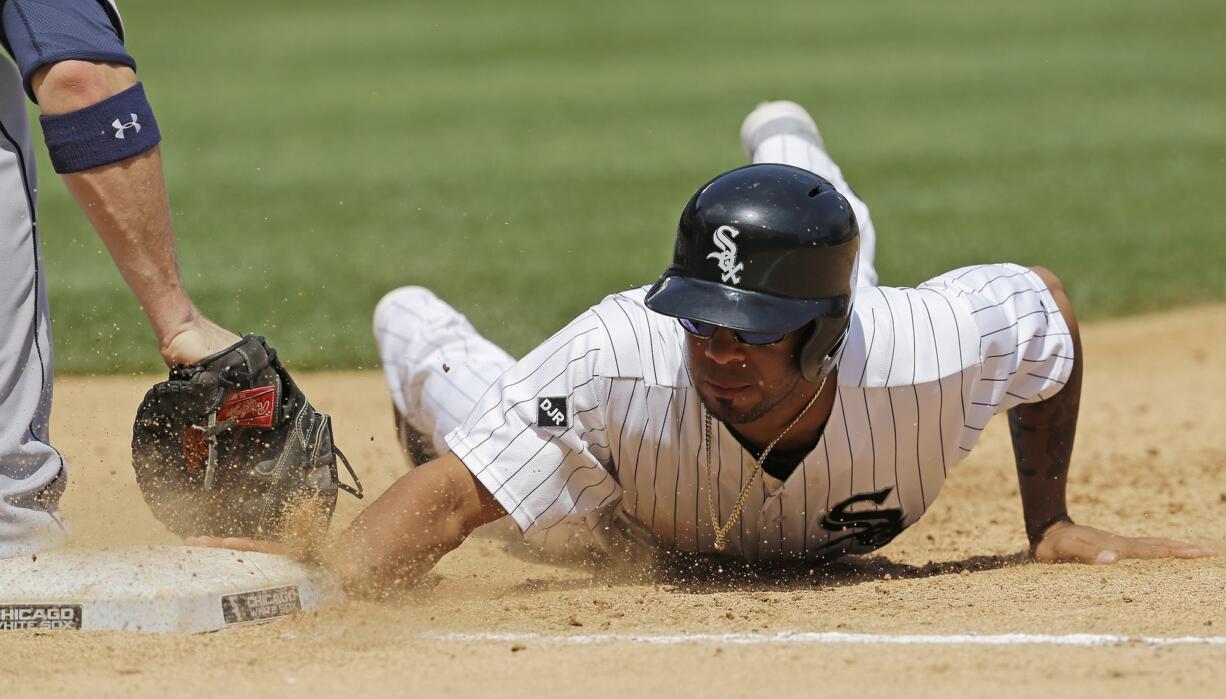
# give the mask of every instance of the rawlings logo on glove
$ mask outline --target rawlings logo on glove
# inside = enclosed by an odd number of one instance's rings
[[[227,396],[217,415],[217,420],[223,422],[232,418],[236,419],[235,425],[241,427],[259,427],[268,429],[273,427],[274,415],[276,404],[276,387],[266,386],[236,392]]]

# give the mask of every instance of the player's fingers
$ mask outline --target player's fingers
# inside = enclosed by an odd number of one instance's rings
[[[1212,555],[1215,551],[1211,547],[1183,542],[1169,539],[1153,537],[1142,537],[1134,540],[1146,545],[1163,546],[1175,549],[1183,549],[1194,550],[1204,552],[1204,555]]]
[[[1125,546],[1121,547],[1121,552],[1123,556],[1131,558],[1197,558],[1213,556],[1215,552],[1212,548],[1194,545],[1163,538],[1146,537],[1125,540]]]

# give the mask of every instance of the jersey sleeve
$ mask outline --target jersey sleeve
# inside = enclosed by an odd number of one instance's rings
[[[611,379],[598,375],[600,356],[608,345],[608,335],[590,310],[512,366],[487,390],[463,424],[445,437],[448,446],[525,532],[545,530],[565,520],[583,519],[619,501],[623,490],[610,473],[611,464],[604,410]]]
[[[1,36],[5,47],[19,67],[27,94],[35,100],[31,82],[36,71],[44,65],[70,59],[119,63],[135,68],[136,64],[124,46],[122,23],[115,5],[109,0],[4,0],[0,12]]]
[[[962,268],[927,282],[919,287],[936,290],[965,305],[979,336],[979,370],[970,377],[967,415],[968,427],[981,430],[991,416],[1020,404],[1045,400],[1058,393],[1067,381],[1073,367],[1074,349],[1068,326],[1049,290],[1041,278],[1028,268],[1011,264],[996,264]]]

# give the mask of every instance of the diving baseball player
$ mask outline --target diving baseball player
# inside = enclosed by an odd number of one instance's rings
[[[38,103],[43,134],[51,162],[101,238],[148,317],[167,364],[190,364],[235,343],[239,338],[208,320],[191,303],[180,279],[159,150],[160,132],[123,40],[123,27],[115,5],[107,0],[0,0],[0,37],[11,60],[0,60],[0,328],[0,536],[0,558],[31,554],[61,545],[67,532],[56,510],[67,480],[65,460],[49,441],[48,425],[52,393],[52,344],[36,206],[37,176],[26,107],[26,96]]]
[[[827,154],[811,117],[793,102],[763,104],[743,122],[742,142],[755,164],[720,174],[697,191],[680,215],[673,263],[654,285],[610,295],[517,362],[480,336],[460,314],[426,290],[412,286],[390,292],[375,309],[375,333],[398,415],[443,456],[407,473],[356,520],[327,557],[350,584],[385,574],[412,579],[458,545],[476,526],[509,515],[527,538],[543,547],[614,547],[628,538],[669,551],[730,556],[749,561],[818,560],[879,549],[920,518],[937,496],[950,470],[972,450],[992,415],[1008,412],[1031,552],[1037,560],[1110,563],[1121,557],[1203,557],[1212,551],[1168,540],[1127,538],[1071,522],[1066,509],[1065,489],[1078,407],[1082,369],[1077,324],[1060,280],[1044,269],[992,263],[955,270],[910,289],[875,287],[870,216]],[[200,539],[200,543],[263,550],[284,550],[264,542]]]

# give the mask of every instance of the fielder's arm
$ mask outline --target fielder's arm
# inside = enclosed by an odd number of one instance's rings
[[[238,336],[214,324],[192,304],[183,285],[177,259],[170,208],[158,146],[138,155],[62,176],[69,191],[103,241],[129,287],[133,290],[149,319],[166,363],[192,364],[239,341]],[[94,105],[137,84],[136,73],[127,65],[76,60],[67,60],[45,65],[34,74],[31,84],[44,116],[66,114]]]
[[[1164,539],[1123,537],[1091,527],[1073,523],[1067,512],[1066,487],[1078,416],[1084,362],[1078,325],[1071,303],[1060,279],[1047,269],[1037,267],[1032,270],[1045,282],[1070,330],[1074,348],[1074,364],[1066,385],[1056,394],[1045,401],[1015,406],[1008,414],[1026,526],[1032,556],[1038,561],[1055,562],[1111,563],[1122,557],[1148,558],[1157,557],[1193,558],[1213,555],[1213,550]]]
[[[322,563],[337,574],[347,589],[377,588],[382,582],[410,583],[428,571],[447,553],[458,547],[477,527],[505,516],[506,512],[454,453],[449,453],[404,475],[358,516],[342,535],[323,552]],[[290,555],[295,553],[292,547],[278,543],[245,539],[197,537],[186,540],[190,544]]]

